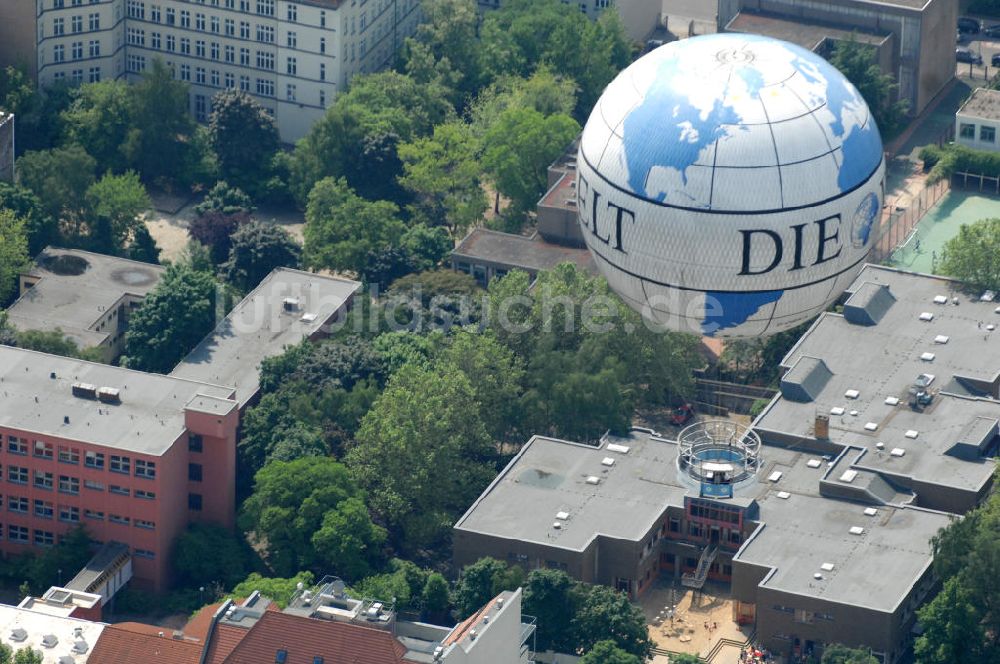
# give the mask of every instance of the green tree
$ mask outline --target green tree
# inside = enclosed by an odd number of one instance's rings
[[[26,66],[20,65],[0,69],[0,107],[16,116],[17,130],[16,148],[18,153],[48,149],[54,146],[61,140],[63,132],[61,114],[72,102],[71,92],[73,87],[67,82],[56,81],[47,86],[45,90],[37,89]]]
[[[58,241],[58,225],[56,219],[46,213],[38,197],[30,190],[25,187],[5,182],[0,182],[0,209],[7,209],[12,211],[16,217],[24,221],[28,240],[28,247],[29,255],[35,256],[45,247]]]
[[[167,373],[215,326],[216,284],[209,274],[198,272],[187,265],[170,265],[161,280],[132,315],[125,339],[125,355],[122,362],[127,366],[145,371]]]
[[[240,210],[229,213],[217,210],[211,210],[202,214],[198,214],[189,222],[188,233],[193,239],[209,249],[212,263],[219,264],[226,261],[232,247],[232,237],[238,229],[250,222],[250,216],[246,211]]]
[[[275,224],[255,221],[240,226],[232,236],[228,260],[220,267],[227,282],[245,292],[254,288],[273,270],[280,267],[299,267],[301,248],[286,230]]]
[[[478,412],[475,393],[467,378],[455,367],[446,365],[429,368],[409,364],[397,371],[362,421],[357,436],[357,443],[347,454],[346,461],[361,485],[368,490],[373,510],[394,529],[399,544],[410,550],[439,543],[447,535],[454,520],[492,479],[496,470],[489,461],[494,455],[488,432]]]
[[[188,87],[185,83],[174,79],[172,72],[160,58],[154,58],[149,69],[143,73],[141,80],[130,86],[132,127],[123,146],[123,150],[129,165],[137,170],[148,180],[181,180],[196,156],[194,146],[195,122],[189,112]]]
[[[478,157],[479,147],[468,125],[456,121],[437,126],[432,137],[422,137],[399,146],[399,156],[403,163],[403,172],[400,183],[414,195],[414,202],[410,207],[412,216],[430,225],[444,224],[453,236],[459,236],[482,219],[488,204],[480,179],[481,169]]]
[[[524,612],[537,618],[536,647],[539,651],[551,650],[568,653],[577,652],[572,622],[579,601],[578,592],[578,584],[563,571],[548,569],[537,569],[529,574],[525,583],[522,608]]]
[[[474,0],[423,0],[421,7],[423,20],[412,37],[407,39],[404,48],[404,59],[407,63],[407,71],[412,73],[417,59],[416,53],[423,47],[423,52],[429,55],[433,67],[438,70],[442,68],[455,72],[455,78],[452,82],[459,102],[472,96],[478,88],[480,76],[477,36],[479,17]]]
[[[454,588],[453,601],[457,614],[463,619],[473,614],[502,592],[514,590],[521,585],[524,579],[523,572],[520,567],[509,567],[503,562],[493,558],[485,557],[463,568]]]
[[[80,145],[95,159],[99,171],[122,172],[125,168],[125,158],[122,149],[132,125],[131,112],[131,94],[127,83],[122,80],[110,80],[80,85],[71,91],[72,103],[61,115],[67,139]]]
[[[312,126],[308,135],[297,143],[290,166],[290,183],[294,196],[300,205],[305,205],[313,186],[325,177],[346,177],[349,185],[366,199],[403,201],[405,197],[399,189],[396,180],[403,170],[396,151],[397,145],[431,133],[433,128],[451,116],[453,111],[443,90],[434,84],[421,84],[405,74],[390,71],[355,76],[346,92],[338,96],[323,118]]]
[[[573,618],[573,630],[576,640],[576,650],[585,652],[593,648],[596,643],[605,640],[611,640],[620,648],[638,657],[644,661],[651,655],[653,644],[649,636],[645,618],[641,608],[631,603],[627,595],[607,586],[582,584],[586,590]]]
[[[430,616],[432,620],[442,620],[445,616],[450,605],[450,587],[444,576],[436,572],[428,574],[421,596],[422,605],[426,614]]]
[[[208,129],[211,145],[218,159],[220,174],[229,182],[246,191],[259,195],[263,192],[265,185],[271,174],[270,166],[279,146],[279,135],[273,118],[260,104],[244,91],[228,88],[218,93],[213,97]]]
[[[89,234],[87,244],[100,253],[119,254],[138,237],[139,229],[144,225],[140,215],[152,205],[145,188],[134,170],[120,175],[106,174],[87,189],[85,197],[87,204],[87,223]]]
[[[370,253],[384,251],[399,244],[407,228],[398,217],[398,206],[387,201],[368,201],[357,195],[343,179],[326,178],[316,184],[309,196],[304,233],[304,262],[312,268],[348,271],[364,277]]]
[[[522,214],[532,209],[546,188],[546,169],[565,149],[579,131],[579,126],[571,117],[561,114],[546,116],[532,108],[513,107],[503,112],[484,138],[483,165],[493,178],[499,192],[510,199],[514,214]]]
[[[44,213],[54,219],[71,218],[75,221],[79,221],[85,208],[85,197],[88,189],[95,180],[94,174],[96,166],[95,160],[78,145],[72,144],[68,146],[35,152],[27,152],[17,160],[17,168],[19,183],[34,193],[42,203]]]
[[[30,647],[25,647],[17,650],[13,659],[13,664],[44,664],[44,655],[39,651],[37,651]]]
[[[679,653],[679,654],[671,656],[671,664],[702,664],[702,660],[697,655],[686,653]]]
[[[821,664],[877,664],[878,660],[872,655],[869,649],[865,648],[854,649],[838,644],[831,644],[824,648],[821,660]]]
[[[642,664],[642,660],[636,656],[620,648],[613,641],[605,640],[596,643],[580,660],[579,664]],[[688,664],[687,662],[672,655],[670,660],[672,664]]]
[[[96,348],[82,350],[75,341],[66,335],[59,327],[53,330],[25,330],[16,332],[15,345],[22,348],[60,356],[100,361],[102,357],[100,350]]]
[[[986,218],[971,224],[964,224],[960,227],[958,235],[947,241],[941,254],[939,265],[940,272],[979,289],[1000,289],[1000,263],[995,259],[1000,248],[1000,218]]]
[[[196,214],[200,216],[212,212],[217,212],[225,214],[244,213],[249,214],[253,212],[255,208],[250,197],[241,189],[231,185],[225,181],[217,181],[208,192],[205,197],[195,208]]]
[[[905,126],[908,104],[907,100],[894,100],[898,87],[893,75],[883,73],[876,59],[876,49],[872,46],[859,42],[853,34],[850,39],[836,41],[829,60],[859,91],[871,110],[882,133],[887,136],[894,136]]]
[[[14,655],[13,651],[11,647],[5,644],[0,644],[0,664],[11,664]]]
[[[261,595],[275,602],[283,610],[297,590],[299,583],[305,588],[311,588],[315,579],[314,575],[308,571],[302,571],[290,578],[277,578],[265,577],[255,572],[250,574],[245,580],[234,586],[231,593],[234,598],[247,598],[255,591],[259,591]]]
[[[947,664],[963,661],[992,661],[984,658],[986,635],[982,621],[982,613],[976,605],[974,595],[963,583],[961,577],[953,577],[946,581],[942,591],[930,602],[918,610],[918,617],[925,630],[915,641],[914,650],[917,662],[921,664]]]
[[[28,240],[24,222],[16,217],[12,211],[0,208],[0,305],[6,304],[16,295],[20,273],[29,267],[30,263],[28,252]]]
[[[364,506],[364,494],[353,481],[343,465],[328,457],[306,457],[287,462],[273,461],[256,473],[254,492],[244,504],[240,516],[241,527],[250,532],[264,545],[269,565],[280,574],[289,574],[298,569],[318,567],[336,570],[347,579],[363,577],[369,570],[370,563],[379,559],[386,532],[372,523]]]
[[[188,587],[207,586],[214,583],[218,583],[227,588],[244,579],[250,566],[250,556],[247,544],[230,530],[214,524],[204,523],[192,523],[174,542],[172,559],[177,582]]]

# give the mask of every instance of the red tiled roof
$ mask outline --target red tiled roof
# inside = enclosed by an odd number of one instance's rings
[[[249,629],[226,624],[218,624],[213,633],[208,649],[208,653],[206,657],[205,664],[222,664],[226,659],[249,632]]]
[[[205,640],[211,622],[215,613],[221,606],[222,602],[212,604],[208,605],[199,610],[185,625],[182,630],[186,636],[196,638],[201,641]]]
[[[148,625],[136,623],[122,623],[105,627],[89,657],[89,661],[97,663],[188,664],[198,664],[202,651],[202,644],[192,641],[173,639],[168,631]],[[157,636],[160,631],[168,632],[163,636]]]
[[[297,616],[275,611],[266,611],[263,615],[225,659],[225,664],[274,664],[277,650],[287,651],[286,664],[313,664],[314,658],[321,655],[325,664],[404,664],[406,648],[388,631],[347,623],[322,620]]]

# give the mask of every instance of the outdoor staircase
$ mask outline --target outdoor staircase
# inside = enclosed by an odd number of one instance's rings
[[[681,582],[683,586],[699,590],[704,586],[709,571],[718,554],[718,546],[707,546],[703,550],[699,559],[695,573],[685,573],[682,575]]]

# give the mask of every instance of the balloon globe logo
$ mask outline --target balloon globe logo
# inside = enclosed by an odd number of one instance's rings
[[[585,126],[579,150],[577,192],[580,223],[586,242],[613,290],[646,317],[670,329],[724,337],[766,336],[785,330],[810,319],[831,304],[855,278],[876,240],[884,190],[884,160],[880,135],[864,99],[837,69],[815,54],[789,43],[755,35],[719,34],[677,41],[652,51],[619,74],[602,95]]]

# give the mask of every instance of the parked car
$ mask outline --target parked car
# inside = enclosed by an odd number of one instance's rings
[[[956,58],[957,62],[981,65],[983,62],[982,58],[979,54],[974,52],[967,48],[961,47],[956,49]]]
[[[957,22],[957,27],[960,32],[965,32],[974,34],[979,33],[981,29],[981,25],[979,21],[975,19],[967,17],[960,17]]]
[[[983,30],[983,34],[987,36],[992,38],[996,38],[1000,37],[1000,24],[996,24],[985,27]]]
[[[991,59],[991,62],[992,66],[996,67],[1000,67],[1000,53],[994,53]]]

